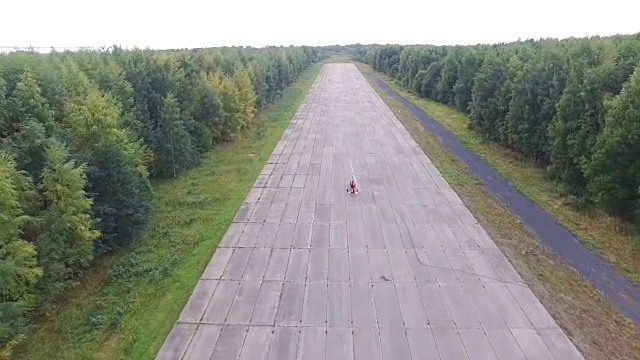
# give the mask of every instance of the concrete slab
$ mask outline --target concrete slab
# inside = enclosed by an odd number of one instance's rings
[[[326,359],[354,360],[353,347],[353,338],[351,329],[344,327],[327,327],[326,342]]]
[[[412,359],[440,359],[433,335],[429,328],[412,328],[407,330],[407,335]]]
[[[438,327],[432,329],[436,345],[438,349],[441,360],[469,360],[469,359],[460,334],[456,328],[450,328]]]
[[[327,322],[327,301],[328,291],[326,282],[308,282],[306,286],[304,304],[303,308],[302,323],[303,326],[325,326]]]
[[[236,296],[233,301],[225,322],[226,324],[245,325],[249,325],[251,317],[259,292],[261,285],[261,281],[252,281],[248,280],[246,281],[242,281],[236,293]]]
[[[222,326],[218,325],[214,325],[200,324],[193,338],[190,343],[185,355],[185,358],[210,358],[214,350],[215,345],[217,342],[220,334],[222,330]]]
[[[243,274],[242,280],[246,280],[250,281],[263,279],[268,262],[271,255],[272,249],[268,248],[255,248],[252,253],[251,257]]]
[[[211,358],[216,359],[235,359],[239,356],[248,328],[245,326],[231,325],[227,325],[223,327],[218,338]]]
[[[156,358],[161,359],[368,359],[537,359],[584,359],[515,271],[512,266],[390,110],[352,64],[326,64],[247,195]],[[361,192],[353,197],[345,191],[352,174],[356,176]]]
[[[240,283],[239,281],[220,281],[203,315],[201,322],[207,324],[224,324],[226,318]]]
[[[347,249],[329,249],[328,258],[328,277],[329,281],[336,282],[348,282],[350,273],[349,268],[349,255]]]
[[[263,279],[273,281],[278,280],[282,281],[285,277],[291,250],[289,249],[284,249],[274,248],[271,253]]]
[[[179,318],[179,322],[194,323],[198,323],[202,317],[218,283],[218,280],[211,280],[201,279],[196,286],[187,303],[184,307]]]
[[[389,282],[385,282],[383,283],[374,283],[374,298],[377,317],[379,326],[387,328],[403,328],[403,321],[398,298],[394,284]]]
[[[405,250],[393,249],[387,250],[391,270],[393,278],[395,282],[415,282],[415,278],[413,273]]]
[[[341,223],[331,223],[330,226],[330,232],[329,247],[332,248],[347,249],[347,240],[346,225]]]
[[[368,258],[369,262],[372,281],[376,282],[383,281],[392,281],[393,277],[390,264],[387,250],[378,250],[374,249],[368,251]]]
[[[328,281],[329,263],[329,249],[319,248],[313,248],[310,252],[310,256],[309,260],[306,280],[309,282],[313,282]]]
[[[510,330],[506,328],[501,328],[499,329],[490,329],[486,330],[487,336],[493,348],[495,353],[499,360],[526,360],[525,356]],[[562,356],[560,359],[564,359]]]
[[[498,360],[498,359],[493,349],[484,332],[479,329],[458,329],[468,356],[472,360]]]
[[[271,327],[250,327],[247,333],[240,355],[240,360],[267,360],[269,348],[271,341],[273,330]]]
[[[309,258],[310,250],[306,249],[295,249],[291,249],[287,270],[285,276],[285,281],[305,281],[306,277]]]
[[[253,249],[251,248],[241,248],[239,247],[234,249],[233,253],[230,258],[225,269],[221,275],[221,279],[226,280],[240,280],[249,261],[251,253]]]
[[[233,248],[218,248],[212,257],[203,274],[201,277],[203,279],[219,279],[223,272],[233,252]]]
[[[356,327],[353,332],[354,348],[354,360],[382,360],[382,352],[378,330],[376,327],[368,327],[360,328]]]
[[[420,295],[416,284],[412,283],[396,283],[396,288],[405,328],[426,328],[428,325],[428,321]]]
[[[411,354],[405,328],[400,327],[380,327],[381,346],[384,360],[411,360]]]
[[[265,325],[274,325],[284,283],[281,281],[263,281],[256,302],[250,323],[254,326]]]
[[[349,283],[339,282],[329,282],[328,285],[327,318],[327,325],[331,327],[350,327],[352,321],[351,310],[351,295]]]
[[[285,282],[283,287],[282,294],[276,316],[276,325],[281,326],[295,326],[300,324],[302,318],[302,314],[305,288],[305,283],[301,282]]]
[[[367,251],[363,249],[349,249],[349,261],[350,265],[349,269],[350,273],[349,278],[351,282],[358,283],[366,283],[371,282],[371,274],[369,261]]]
[[[298,354],[298,358],[312,360],[325,360],[327,335],[324,327],[304,327],[301,332],[300,347]]]
[[[180,323],[176,323],[167,337],[163,345],[156,356],[156,360],[165,360],[182,359],[195,333],[198,326],[197,324]],[[197,357],[191,357],[195,359]]]

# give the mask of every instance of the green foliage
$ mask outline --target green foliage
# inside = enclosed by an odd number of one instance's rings
[[[93,256],[93,242],[99,237],[100,233],[94,229],[94,225],[90,214],[92,203],[87,197],[84,190],[86,184],[85,165],[75,166],[74,161],[68,159],[69,155],[63,145],[53,140],[47,149],[47,163],[43,171],[42,180],[40,185],[45,205],[41,215],[42,231],[36,242],[36,246],[40,264],[44,271],[41,283],[46,292],[53,293],[57,292],[65,280],[74,276],[80,270],[89,266]]]
[[[503,44],[467,46],[419,46],[373,45],[359,48],[353,56],[355,60],[370,64],[375,69],[390,75],[418,95],[450,105],[469,114],[469,127],[484,138],[498,143],[545,167],[576,203],[587,205],[594,201],[604,209],[630,219],[634,213],[640,213],[638,173],[635,160],[640,152],[635,147],[634,128],[639,122],[631,95],[635,85],[629,78],[640,60],[640,34],[603,37],[529,40]],[[626,92],[620,92],[624,84]]]
[[[587,175],[590,181],[590,187],[597,202],[607,210],[627,218],[640,218],[640,86],[640,64],[622,90],[614,99],[605,104],[605,125],[596,142],[592,161],[589,165]]]
[[[442,61],[435,61],[426,68],[426,72],[425,76],[421,85],[420,94],[424,97],[434,100],[438,99],[437,85],[440,81],[443,65]]]
[[[7,119],[2,146],[8,151],[13,152],[18,168],[27,171],[33,178],[37,178],[45,161],[44,149],[46,137],[54,132],[53,113],[49,108],[46,100],[41,94],[41,90],[29,71],[25,71],[21,76],[7,106]]]
[[[181,310],[203,269],[246,194],[320,70],[321,64],[316,64],[295,85],[287,88],[283,97],[260,113],[253,127],[239,134],[238,140],[203,155],[199,166],[186,171],[175,179],[154,181],[154,196],[151,216],[143,232],[129,248],[96,264],[90,275],[77,281],[77,285],[67,290],[56,306],[37,311],[37,322],[27,338],[16,350],[18,359],[38,359],[49,358],[51,354],[60,354],[69,359],[85,359],[97,357],[108,359],[152,359]],[[263,128],[263,139],[252,136],[255,128]]]
[[[242,108],[241,112],[243,128],[249,126],[252,122],[256,114],[257,108],[257,97],[253,89],[252,78],[253,74],[251,68],[245,66],[235,70],[233,77],[238,93],[238,98]]]
[[[611,62],[602,63],[595,52],[590,52],[587,56],[573,55],[569,66],[570,75],[565,89],[556,106],[558,112],[549,127],[552,163],[550,168],[553,174],[564,182],[569,193],[573,195],[579,195],[585,192],[587,181],[584,174],[591,159],[591,154],[596,142],[597,137],[601,130],[605,98],[611,96],[606,82],[611,78],[613,67]],[[592,50],[581,48],[582,52]]]
[[[23,206],[20,202],[21,196],[20,191],[28,191],[30,181],[27,174],[17,170],[14,161],[6,154],[0,152],[0,353],[10,351],[9,347],[14,345],[11,340],[25,331],[27,326],[26,311],[30,309],[34,302],[34,285],[43,273],[37,265],[37,258],[36,251],[33,245],[22,238],[24,228],[28,225],[31,218],[23,213]]]
[[[156,172],[159,174],[170,174],[174,177],[183,170],[190,167],[198,161],[198,155],[196,150],[186,129],[182,118],[177,100],[173,94],[169,93],[163,100],[163,104],[162,113],[159,126],[156,131],[156,137],[155,141],[156,147],[155,152],[158,156],[158,160],[156,164]]]
[[[10,129],[10,124],[9,124],[7,104],[6,93],[6,85],[4,79],[0,78],[0,138],[6,138]]]
[[[120,328],[122,325],[124,318],[125,312],[123,308],[119,306],[114,309],[111,319],[111,323],[110,324],[112,328]]]
[[[411,88],[414,92],[419,94],[421,92],[423,84],[427,75],[427,70],[422,69],[417,72],[411,84]]]
[[[443,67],[441,71],[439,83],[438,81],[436,88],[439,101],[450,105],[454,104],[455,96],[454,87],[458,80],[459,60],[459,52],[455,48],[453,51],[449,52],[443,61]]]
[[[225,142],[231,140],[232,134],[236,134],[242,128],[244,116],[244,109],[240,97],[239,92],[233,80],[225,76],[218,70],[216,73],[210,74],[208,80],[220,95],[221,108],[219,114],[220,118],[218,134],[217,142]],[[288,66],[282,69],[284,75],[281,81],[286,77],[287,83],[291,81]],[[280,92],[286,87],[282,81]]]
[[[462,111],[467,113],[469,112],[472,99],[472,88],[474,84],[474,79],[476,76],[478,71],[482,64],[482,57],[476,52],[468,52],[463,55],[458,71],[458,78],[453,88],[454,96],[454,102],[457,108]]]
[[[0,271],[3,301],[0,307],[0,349],[15,345],[28,322],[23,313],[33,304],[45,305],[64,289],[68,280],[78,276],[100,255],[129,245],[145,225],[150,211],[152,192],[149,177],[174,177],[198,164],[202,155],[220,143],[233,140],[242,129],[251,125],[257,110],[275,101],[300,74],[319,58],[315,49],[309,47],[228,48],[170,51],[135,50],[127,51],[115,46],[98,51],[54,52],[45,55],[33,52],[16,52],[0,55],[0,151],[8,155],[2,158],[0,221],[4,221],[0,254]],[[124,315],[116,313],[96,322],[119,326]]]
[[[506,84],[508,73],[507,65],[504,60],[491,53],[486,58],[475,80],[472,95],[472,103],[470,117],[470,126],[484,137],[493,140],[499,140],[499,133],[495,131],[499,124],[504,122],[506,115],[506,111],[508,104],[502,95],[502,91]]]
[[[135,236],[144,224],[148,212],[150,192],[147,170],[143,164],[144,155],[143,146],[129,133],[118,125],[119,108],[110,96],[94,89],[83,98],[69,104],[67,112],[68,116],[65,125],[71,139],[71,146],[81,161],[88,164],[87,172],[88,184],[87,192],[92,195],[93,204],[92,216],[100,220],[98,227],[102,235],[95,251],[102,253],[126,244]]]
[[[198,79],[195,97],[191,109],[191,114],[194,120],[194,125],[190,130],[198,149],[202,152],[209,150],[215,143],[215,139],[220,137],[220,131],[222,119],[222,103],[220,94],[216,90],[211,80],[205,73],[201,73]]]

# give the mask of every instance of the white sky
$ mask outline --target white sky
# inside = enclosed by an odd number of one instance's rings
[[[41,47],[107,46],[117,44],[126,47],[175,48],[210,47],[216,46],[315,45],[388,43],[405,44],[465,44],[505,42],[528,38],[623,34],[640,32],[640,0],[609,0],[605,1],[551,0],[520,1],[496,0],[413,0],[378,1],[374,0],[317,0],[313,1],[273,0],[202,1],[132,0],[83,1],[73,0],[0,0],[0,46]]]

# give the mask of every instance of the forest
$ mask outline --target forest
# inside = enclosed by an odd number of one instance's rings
[[[69,280],[79,277],[100,257],[128,245],[145,225],[153,192],[151,178],[175,178],[180,172],[198,165],[200,157],[220,144],[233,140],[235,135],[252,124],[256,112],[280,97],[284,89],[299,77],[302,71],[320,59],[316,49],[309,47],[225,48],[161,51],[136,49],[126,50],[115,46],[106,49],[41,53],[21,51],[0,55],[0,356],[8,353],[29,326],[29,311],[61,294]]]
[[[495,142],[546,169],[549,177],[558,183],[562,193],[577,206],[594,206],[631,223],[640,223],[640,34],[603,37],[528,40],[490,45],[461,46],[397,45],[371,45],[357,51],[353,59],[369,64],[376,70],[387,74],[420,97],[446,104],[468,115],[470,129],[487,141]]]

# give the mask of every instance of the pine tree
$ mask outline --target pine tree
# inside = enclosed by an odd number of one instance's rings
[[[50,134],[54,132],[53,114],[49,107],[47,100],[43,97],[41,89],[39,85],[28,70],[21,75],[21,80],[16,86],[15,95],[15,106],[20,115],[26,117],[30,117],[38,121],[45,129]]]
[[[44,274],[41,283],[46,292],[56,292],[67,278],[74,276],[80,270],[88,266],[93,258],[93,250],[94,242],[100,235],[99,231],[95,230],[93,221],[90,216],[92,201],[88,199],[84,189],[86,188],[85,165],[76,166],[69,156],[65,147],[57,141],[52,140],[47,148],[47,163],[44,169],[40,186],[44,200],[44,209],[42,215],[42,232],[36,242],[38,255]]]
[[[254,92],[256,95],[256,107],[261,108],[265,106],[269,101],[268,94],[268,86],[265,79],[265,73],[263,69],[264,65],[260,64],[260,65],[252,67],[252,83]]]
[[[3,139],[9,136],[9,132],[11,127],[10,122],[8,116],[8,103],[6,97],[6,83],[0,76],[0,139]]]
[[[181,115],[177,100],[173,94],[169,93],[163,100],[162,114],[159,127],[156,131],[156,141],[157,147],[155,152],[157,157],[156,170],[158,174],[163,175],[171,174],[175,178],[179,172],[192,166],[196,163],[198,154],[191,142],[191,139],[185,128]]]
[[[71,148],[79,155],[81,161],[88,164],[87,173],[88,185],[87,192],[93,196],[92,217],[99,219],[98,229],[102,232],[97,252],[102,252],[127,243],[140,230],[148,215],[150,197],[150,187],[147,170],[144,165],[145,147],[126,130],[119,128],[118,121],[120,110],[112,97],[94,88],[85,97],[77,99],[68,106],[65,124],[72,140]]]
[[[97,89],[96,85],[92,83],[86,75],[79,68],[73,61],[68,59],[60,63],[60,80],[64,93],[64,98],[65,114],[70,104],[80,101],[88,94]]]
[[[286,87],[291,83],[292,79],[292,74],[291,65],[288,61],[285,54],[283,52],[278,58],[276,67],[277,71],[277,92],[279,97]]]
[[[585,62],[581,59],[576,59],[574,63],[564,91],[556,106],[557,113],[549,127],[549,136],[551,144],[552,173],[566,184],[566,188],[572,195],[579,195],[584,194],[586,183],[584,172],[588,166],[595,143],[603,123],[604,102],[607,95],[605,88],[607,80],[610,76],[612,69],[612,64],[608,62],[596,68],[589,68],[590,64]]]
[[[438,101],[448,104],[453,104],[455,99],[454,87],[458,79],[458,71],[459,69],[457,53],[451,52],[445,57],[439,81],[436,88],[437,91]]]
[[[605,123],[604,128],[597,140],[591,162],[588,168],[587,175],[589,182],[589,188],[595,200],[606,210],[628,219],[633,217],[640,220],[640,156],[640,120],[640,66],[638,66],[619,94],[605,105]]]
[[[438,100],[438,92],[437,87],[440,81],[443,65],[442,61],[435,61],[428,66],[426,70],[426,74],[422,83],[421,90],[422,95],[432,100]]]
[[[498,124],[503,121],[506,115],[506,110],[500,105],[500,92],[507,80],[508,71],[507,66],[504,61],[493,54],[489,54],[485,60],[477,76],[474,81],[474,85],[472,93],[472,103],[470,117],[470,126],[486,138],[496,141],[499,140]]]
[[[481,56],[475,51],[467,51],[463,56],[458,71],[458,78],[453,89],[454,95],[454,103],[457,108],[465,113],[469,112],[472,100],[472,88],[474,84],[474,79],[482,64]]]
[[[9,105],[10,121],[12,129],[9,130],[9,135],[2,146],[14,154],[16,163],[19,169],[27,171],[33,179],[37,179],[45,161],[44,151],[46,138],[54,132],[53,113],[49,108],[46,100],[41,94],[41,90],[29,71],[25,71],[21,76]]]
[[[420,96],[422,96],[421,91],[424,80],[427,75],[427,71],[425,70],[419,70],[416,74],[411,83],[410,82],[410,87],[412,91]]]
[[[198,78],[196,92],[190,107],[190,113],[194,120],[194,124],[191,130],[190,134],[196,147],[201,153],[210,150],[214,144],[214,140],[220,137],[220,129],[222,121],[221,108],[222,110],[222,102],[221,97],[205,72],[201,72]]]
[[[22,187],[31,182],[26,173],[16,169],[14,161],[5,153],[0,153],[0,353],[9,352],[13,344],[12,339],[26,330],[27,322],[25,315],[26,311],[31,307],[36,299],[34,291],[34,285],[42,275],[42,271],[37,265],[37,256],[33,244],[21,239],[22,230],[31,219],[23,211],[24,205],[20,203]]]
[[[524,64],[520,58],[515,55],[511,55],[507,64],[507,78],[504,85],[497,91],[497,105],[503,115],[503,117],[496,119],[496,124],[497,140],[503,145],[509,147],[514,147],[510,131],[509,120],[508,115],[511,111],[510,106],[513,98],[514,88],[521,80],[523,74]]]
[[[513,83],[512,92],[513,92],[506,120],[511,145],[524,155],[536,162],[546,163],[548,159],[549,144],[547,137],[547,127],[555,115],[555,105],[560,97],[565,84],[562,59],[557,52],[542,52],[530,62],[525,64],[519,80]]]

